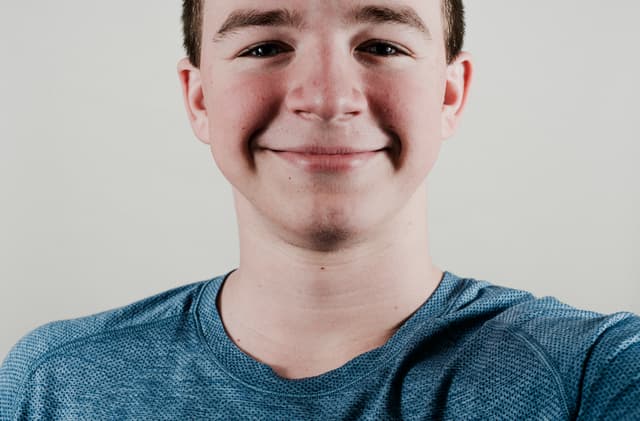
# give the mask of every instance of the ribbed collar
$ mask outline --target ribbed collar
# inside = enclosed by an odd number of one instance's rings
[[[234,269],[225,274],[212,279],[205,284],[196,303],[195,317],[201,338],[210,352],[211,356],[223,371],[239,382],[250,388],[273,394],[283,394],[293,397],[307,397],[330,393],[349,384],[358,381],[384,366],[386,362],[402,349],[420,327],[446,312],[449,306],[462,289],[461,278],[445,270],[437,288],[419,309],[408,319],[384,345],[359,355],[340,367],[320,375],[301,379],[286,379],[278,375],[267,365],[254,359],[242,351],[229,337],[225,330],[216,304],[218,295],[222,285]]]

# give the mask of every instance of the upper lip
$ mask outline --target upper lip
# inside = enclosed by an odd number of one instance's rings
[[[269,148],[273,151],[280,152],[289,152],[310,154],[325,155],[350,154],[380,151],[386,148],[385,147],[375,148],[357,148],[346,146],[313,146],[303,146],[279,149],[277,148]]]

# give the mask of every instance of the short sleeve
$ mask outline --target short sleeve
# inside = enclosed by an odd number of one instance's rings
[[[584,367],[581,391],[580,407],[577,420],[640,420],[640,317],[630,314],[628,316],[602,333],[591,349]]]
[[[15,415],[16,407],[21,400],[25,390],[25,382],[34,364],[40,356],[47,351],[46,342],[47,330],[47,326],[42,326],[23,337],[10,351],[0,367],[0,420],[13,420]]]

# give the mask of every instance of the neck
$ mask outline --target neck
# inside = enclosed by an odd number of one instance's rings
[[[239,347],[257,359],[274,367],[288,365],[293,368],[299,360],[301,365],[300,375],[309,375],[313,365],[310,361],[316,361],[319,373],[341,365],[359,354],[383,345],[395,332],[427,299],[436,288],[442,276],[442,271],[433,265],[429,255],[427,229],[426,194],[420,190],[398,215],[369,240],[333,253],[309,251],[264,235],[241,229],[250,225],[241,220],[243,213],[239,211],[241,256],[239,268],[228,277],[220,296],[220,314],[227,331]],[[286,371],[291,375],[294,369]]]

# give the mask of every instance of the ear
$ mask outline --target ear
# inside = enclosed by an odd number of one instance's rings
[[[473,72],[472,58],[470,54],[466,52],[461,52],[452,63],[447,66],[446,71],[446,86],[443,100],[442,117],[442,139],[448,138],[454,134],[466,103]]]
[[[194,133],[203,143],[209,144],[209,132],[208,115],[203,94],[201,74],[199,69],[192,65],[188,58],[185,57],[179,61],[177,68],[182,90],[185,107]]]

